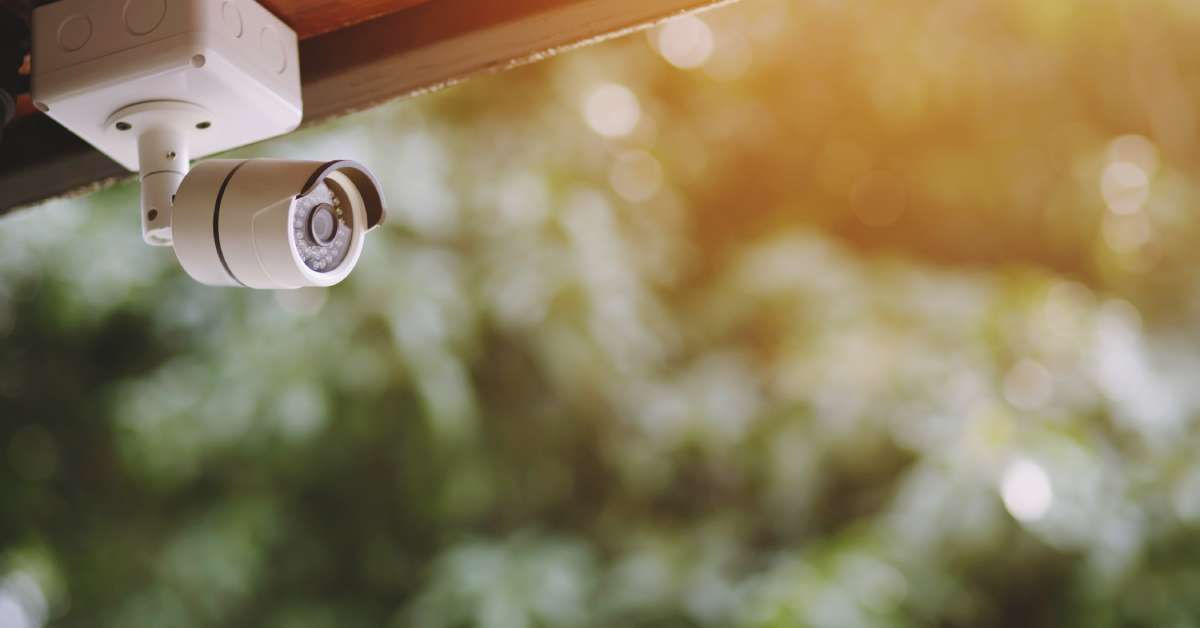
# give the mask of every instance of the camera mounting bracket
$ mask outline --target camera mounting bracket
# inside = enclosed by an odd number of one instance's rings
[[[212,130],[213,113],[203,107],[189,102],[164,100],[145,102],[123,108],[110,115],[104,126],[105,142],[113,145],[124,143],[131,145],[130,150],[136,150],[140,172],[142,235],[146,243],[158,246],[170,246],[172,242],[171,231],[174,196],[183,178],[188,172],[190,160],[189,147],[197,142],[198,138]]]
[[[303,118],[297,36],[289,27],[254,0],[58,0],[33,10],[33,105],[129,170],[141,172],[143,237],[148,244],[171,244],[171,195],[186,171],[189,158],[199,158],[293,131]]]

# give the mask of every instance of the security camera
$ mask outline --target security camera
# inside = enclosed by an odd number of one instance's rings
[[[367,232],[382,223],[385,215],[380,185],[365,167],[353,161],[209,160],[191,167],[191,160],[289,132],[299,125],[303,112],[296,33],[254,0],[128,0],[122,3],[87,0],[60,0],[37,7],[33,15],[33,105],[127,168],[140,173],[142,234],[146,244],[174,247],[179,262],[191,277],[208,285],[279,289],[336,285],[357,265]]]
[[[202,162],[189,172],[176,191],[172,232],[175,252],[185,271],[196,280],[211,285],[277,289],[334,285],[346,277],[360,258],[366,234],[384,218],[378,183],[364,167],[351,161],[313,162],[262,159],[258,160],[213,160]]]

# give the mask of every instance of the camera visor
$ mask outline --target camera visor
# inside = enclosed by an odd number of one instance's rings
[[[347,195],[335,182],[326,180],[296,202],[293,226],[296,250],[306,266],[317,272],[329,272],[338,268],[347,257],[351,248],[354,230],[354,218]]]

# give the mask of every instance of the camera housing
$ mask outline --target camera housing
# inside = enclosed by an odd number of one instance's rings
[[[190,160],[293,131],[303,118],[297,37],[289,27],[253,0],[59,0],[37,7],[33,14],[33,53],[32,94],[35,106],[126,168],[140,172],[142,234],[146,244],[173,247],[187,274],[207,285],[286,288],[333,285],[345,278],[361,255],[365,234],[385,218],[380,187],[366,167],[351,161],[213,160],[191,168]]]
[[[184,179],[176,194],[174,218],[174,249],[183,269],[196,280],[209,285],[277,289],[333,285],[345,278],[354,267],[362,251],[366,233],[383,222],[384,212],[379,186],[368,170],[354,161],[316,162],[259,159],[251,160],[211,160],[199,163]]]

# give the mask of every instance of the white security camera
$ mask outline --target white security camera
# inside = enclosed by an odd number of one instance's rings
[[[353,161],[213,160],[190,166],[191,154],[202,157],[289,132],[303,119],[296,33],[254,0],[128,0],[123,3],[88,0],[60,0],[37,7],[33,13],[34,55],[32,90],[35,106],[132,171],[140,171],[143,241],[156,246],[172,246],[187,274],[208,285],[279,289],[333,285],[345,278],[358,262],[367,232],[384,221],[381,187],[367,169]]]
[[[366,232],[380,223],[384,215],[379,188],[369,171],[353,161],[311,162],[261,159],[257,160],[213,160],[199,163],[181,182],[176,194],[172,229],[175,252],[183,268],[195,279],[205,284],[277,289],[334,285],[346,277],[356,264],[363,248]]]

